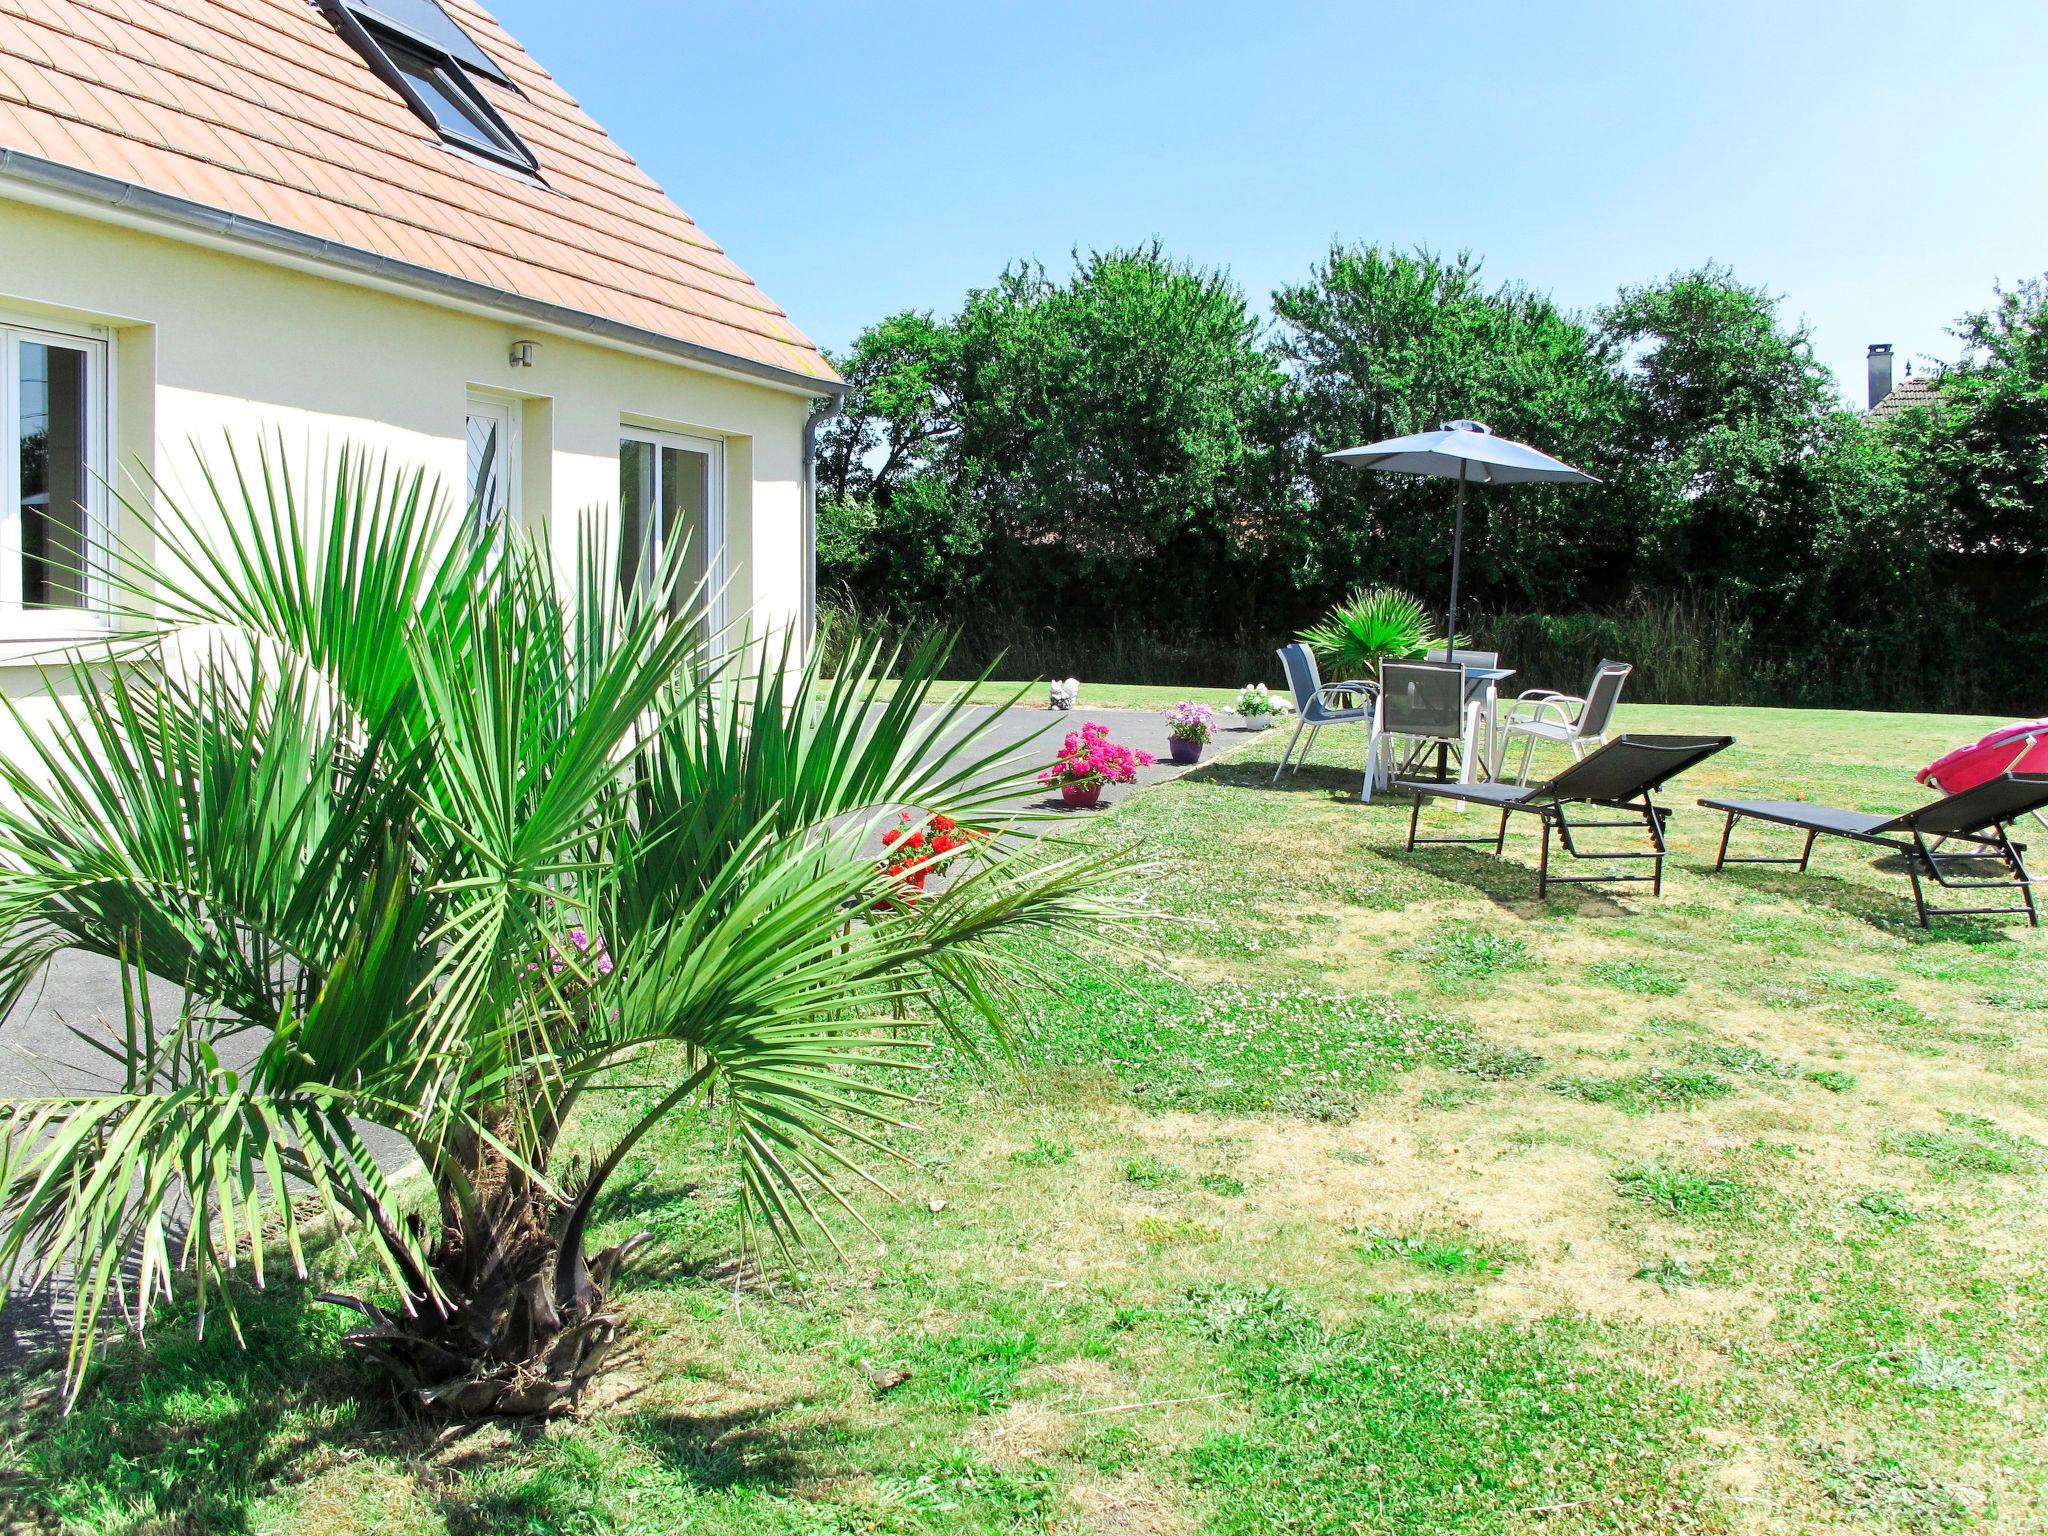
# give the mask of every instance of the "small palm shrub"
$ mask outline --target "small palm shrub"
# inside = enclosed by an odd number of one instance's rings
[[[360,1234],[381,1265],[383,1288],[327,1297],[360,1319],[350,1338],[420,1406],[455,1415],[547,1413],[565,1406],[604,1365],[625,1316],[617,1279],[640,1237],[590,1252],[585,1237],[599,1198],[640,1139],[663,1118],[695,1112],[723,1126],[754,1233],[784,1245],[818,1228],[908,1095],[900,1075],[944,1032],[1011,1018],[1018,941],[1120,920],[1099,890],[1116,861],[1002,835],[1003,804],[1030,782],[963,702],[927,708],[949,648],[932,642],[903,659],[893,694],[879,684],[899,659],[877,638],[844,640],[830,680],[782,646],[707,637],[702,594],[683,591],[677,550],[650,588],[621,589],[617,554],[589,524],[567,577],[537,543],[471,547],[425,475],[391,473],[346,454],[315,481],[268,452],[213,482],[203,509],[132,510],[156,536],[150,565],[112,556],[134,629],[119,666],[83,657],[50,683],[60,728],[15,719],[34,756],[0,762],[0,1011],[20,1000],[59,951],[89,951],[121,967],[129,1013],[109,1042],[120,1084],[0,1103],[0,1270],[71,1274],[78,1294],[69,1380],[75,1392],[110,1296],[139,1324],[181,1268],[232,1326],[239,1268],[260,1285],[281,1261],[301,1275],[314,1222]],[[992,827],[971,865],[914,904],[869,840],[904,805]],[[587,1162],[562,1154],[563,1132],[584,1099],[651,1078],[663,1092]],[[400,1199],[363,1136],[371,1125],[401,1137],[425,1169],[429,1200]],[[152,1010],[145,972],[177,990],[175,1014]]]
[[[1372,677],[1381,661],[1419,658],[1440,641],[1430,616],[1419,600],[1395,587],[1360,588],[1330,610],[1323,620],[1297,636],[1314,651],[1326,676],[1337,678]]]

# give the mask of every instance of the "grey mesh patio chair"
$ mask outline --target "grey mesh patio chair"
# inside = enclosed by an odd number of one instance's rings
[[[1837,809],[1802,802],[1701,799],[1700,805],[1728,813],[1715,868],[1720,871],[1727,863],[1790,864],[1805,872],[1817,837],[1824,835],[1869,844],[1901,855],[1911,883],[1920,926],[1931,929],[1931,918],[2024,913],[2030,926],[2039,927],[2040,918],[2033,887],[2037,882],[2023,863],[2024,845],[2012,841],[2009,828],[2016,819],[2048,808],[2048,774],[2007,773],[1895,817]],[[1750,819],[1792,827],[1807,834],[1798,857],[1732,856],[1727,851],[1736,820]],[[2020,897],[2016,906],[1941,909],[1929,906],[1922,884],[1928,878],[1945,890],[2006,890]],[[2007,873],[1997,879],[1973,878],[1956,868],[1959,864],[1997,861]],[[1963,843],[1962,851],[1948,851],[1948,843]]]
[[[1503,852],[1510,814],[1521,812],[1538,816],[1542,827],[1538,896],[1545,897],[1549,883],[1652,883],[1652,895],[1660,894],[1668,808],[1655,804],[1654,792],[1675,776],[1734,743],[1727,736],[1623,735],[1533,787],[1492,782],[1466,784],[1397,779],[1394,787],[1415,794],[1407,845],[1411,852],[1418,843],[1491,844],[1497,857]],[[1419,837],[1419,814],[1426,798],[1443,798],[1500,810],[1502,819],[1494,837]],[[1652,873],[1567,876],[1550,874],[1550,848],[1554,831],[1564,851],[1576,860],[1652,861]],[[1588,830],[1640,827],[1648,833],[1650,851],[1589,849],[1579,846],[1578,838]],[[1588,809],[1620,812],[1624,819],[1586,820]]]
[[[1296,641],[1277,651],[1294,704],[1298,723],[1273,777],[1276,784],[1292,758],[1297,772],[1321,729],[1328,725],[1370,724],[1378,686],[1370,681],[1346,681],[1324,684],[1312,649]],[[1301,739],[1305,730],[1309,734],[1306,744]]]
[[[1574,696],[1551,690],[1529,690],[1513,701],[1501,726],[1499,761],[1503,762],[1516,739],[1521,741],[1522,755],[1515,779],[1526,784],[1534,745],[1540,741],[1566,746],[1576,760],[1585,756],[1588,738],[1596,745],[1604,745],[1622,689],[1632,670],[1631,664],[1602,659],[1584,695]]]
[[[1374,787],[1396,774],[1409,772],[1433,749],[1455,750],[1461,767],[1471,760],[1479,732],[1480,704],[1470,698],[1464,665],[1437,661],[1383,662],[1362,799],[1370,803]]]

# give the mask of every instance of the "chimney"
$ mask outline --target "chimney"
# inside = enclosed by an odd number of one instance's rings
[[[1867,357],[1868,375],[1868,408],[1874,410],[1893,390],[1893,345],[1888,343],[1869,344]]]

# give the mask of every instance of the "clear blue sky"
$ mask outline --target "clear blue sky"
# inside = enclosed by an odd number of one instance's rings
[[[827,346],[843,346],[870,320],[910,306],[946,312],[1015,258],[1063,266],[1069,250],[1161,239],[1176,255],[1229,270],[1263,312],[1271,289],[1304,276],[1333,239],[1477,251],[1495,280],[1521,279],[1575,308],[1604,300],[1619,286],[1714,258],[1785,296],[1786,311],[1812,323],[1821,356],[1860,405],[1866,342],[1894,341],[1902,355],[1953,353],[1945,325],[2006,282],[2048,269],[2048,123],[2039,70],[2048,53],[2048,6],[2033,0],[1961,5],[1935,0],[1420,5],[959,0],[949,4],[678,3],[674,0],[495,0],[502,21],[806,330]]]

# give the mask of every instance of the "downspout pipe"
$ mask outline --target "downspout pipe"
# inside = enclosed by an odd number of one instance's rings
[[[819,401],[804,423],[802,446],[805,482],[804,499],[803,584],[802,614],[804,651],[807,657],[815,641],[818,615],[817,566],[817,515],[818,493],[816,457],[817,435],[824,423],[841,415],[844,409],[844,393],[835,393]]]

